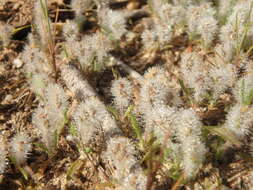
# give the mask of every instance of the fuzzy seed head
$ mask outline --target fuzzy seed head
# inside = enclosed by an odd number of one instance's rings
[[[71,6],[73,9],[74,10],[75,10],[77,15],[81,15],[86,9],[91,8],[92,4],[93,4],[93,0],[72,0],[71,2]]]
[[[238,103],[243,104],[246,98],[250,96],[250,94],[253,89],[253,73],[248,73],[247,75],[240,79],[237,83],[235,89],[234,87],[234,92],[233,92],[236,99]]]
[[[33,115],[32,124],[37,128],[38,132],[42,139],[42,141],[50,152],[53,152],[55,149],[55,135],[56,131],[55,126],[51,126],[49,125],[50,121],[48,119],[48,112],[43,105],[39,105],[34,114]]]
[[[8,24],[7,24],[0,22],[0,41],[4,44],[2,45],[7,46],[10,42],[11,35],[13,30],[14,30],[14,27]]]
[[[145,114],[149,112],[153,107],[166,104],[167,103],[167,99],[170,89],[164,84],[157,80],[146,80],[142,87],[141,88],[140,93],[140,97],[139,108],[140,112]]]
[[[96,110],[96,107],[89,107],[92,105],[87,105],[86,103],[82,102],[78,107],[73,117],[78,131],[79,131],[80,136],[83,144],[88,144],[88,143],[92,138],[95,132],[99,130],[100,124],[100,123],[97,119],[96,121],[96,117],[98,110]]]
[[[44,0],[36,0],[34,6],[34,22],[36,26],[37,30],[36,30],[39,35],[40,39],[41,39],[40,41],[44,47],[47,47],[50,40],[52,38],[51,33],[51,28],[52,24],[50,18],[45,15],[46,12],[48,12],[47,8],[48,6],[48,2]]]
[[[154,133],[158,138],[158,140],[163,141],[167,136],[167,138],[175,133],[174,129],[173,128],[175,124],[176,119],[178,116],[176,110],[167,106],[155,106],[144,119],[146,124],[145,133],[151,134],[150,133],[152,130]]]
[[[205,159],[206,149],[204,145],[201,140],[201,127],[202,125],[198,117],[194,111],[190,109],[186,110],[184,110],[179,113],[180,116],[178,118],[176,122],[176,127],[178,140],[181,142],[181,147],[183,155],[183,159],[182,162],[186,177],[190,178],[195,176],[195,175],[200,168],[202,163]]]
[[[148,70],[144,76],[145,79],[142,84],[140,91],[140,99],[138,103],[139,111],[144,114],[148,114],[150,110],[152,110],[153,107],[161,105],[164,105],[168,103],[168,97],[169,97],[171,93],[171,89],[168,84],[169,82],[167,73],[160,67],[153,67],[149,69]]]
[[[222,64],[224,65],[217,66],[211,69],[210,71],[210,75],[212,79],[213,83],[212,87],[212,91],[214,99],[216,99],[223,93],[227,90],[227,89],[232,88],[235,83],[236,79],[235,66],[231,64],[225,64],[227,65]]]
[[[10,144],[11,148],[10,150],[11,154],[14,158],[16,162],[17,165],[20,165],[26,162],[27,157],[29,153],[30,151],[31,153],[32,147],[30,138],[27,134],[21,133],[19,133],[14,136]]]
[[[204,161],[206,152],[207,152],[206,148],[202,142],[198,139],[196,139],[189,137],[190,138],[186,138],[184,143],[182,143],[183,155],[183,159],[182,161],[184,172],[187,178],[193,178],[197,173],[201,167],[203,162]]]
[[[45,89],[46,107],[50,126],[54,126],[56,128],[60,127],[63,123],[64,119],[64,115],[67,109],[68,105],[67,98],[65,94],[64,89],[59,85],[54,83],[50,83]]]
[[[26,73],[30,74],[41,73],[47,74],[51,72],[51,68],[48,62],[48,59],[45,53],[38,48],[27,45],[22,53],[21,58],[22,60],[25,64],[25,69]]]
[[[229,0],[223,1],[225,0],[219,0],[218,4],[219,3],[218,11],[220,12],[218,12],[220,17],[224,18],[228,15],[230,14],[234,4],[235,0]]]
[[[67,87],[76,97],[79,101],[82,101],[90,97],[95,97],[96,95],[95,91],[92,88],[87,81],[83,79],[83,77],[79,71],[72,65],[62,65],[60,68],[62,75],[63,80],[64,80]]]
[[[179,5],[174,5],[167,3],[163,3],[159,8],[157,12],[159,16],[159,18],[163,24],[168,24],[169,21],[169,25],[173,26],[174,25],[178,25],[182,23],[185,19],[185,10],[183,6]]]
[[[128,176],[124,179],[120,188],[120,190],[126,190],[124,189],[133,190],[142,190],[146,188],[147,178],[142,172],[141,169],[138,170],[133,173],[130,173],[129,176]]]
[[[197,102],[201,101],[211,88],[212,82],[210,78],[208,72],[206,67],[205,69],[205,64],[201,56],[194,52],[190,53],[184,53],[182,54],[181,65],[180,71],[181,71],[184,82],[187,87],[193,89],[194,93],[194,97]]]
[[[123,13],[119,11],[114,11],[108,8],[104,8],[99,11],[99,17],[101,26],[108,32],[111,33],[113,38],[117,40],[121,40],[120,39],[127,30],[126,29],[126,25],[125,27],[126,22],[124,13]]]
[[[70,42],[73,42],[77,39],[78,33],[78,27],[77,23],[72,20],[67,20],[63,27],[63,34],[67,42],[69,42],[68,44],[70,44]]]
[[[63,89],[60,85],[53,83],[49,83],[45,90],[45,103],[44,105],[40,104],[33,116],[33,123],[37,128],[41,137],[43,142],[46,146],[49,151],[52,152],[55,150],[56,146],[56,141],[55,143],[56,135],[57,135],[64,124],[65,117],[65,113],[67,109],[68,105],[67,99],[65,95],[65,93]]]
[[[245,136],[245,135],[249,134],[251,128],[253,124],[253,114],[252,107],[245,107],[239,104],[236,104],[236,105],[232,107],[230,111],[228,112],[226,122],[224,127],[232,131],[239,139],[243,139]]]
[[[171,40],[173,36],[171,35],[173,35],[172,31],[172,27],[171,25],[163,24],[164,25],[160,24],[156,24],[155,27],[155,31],[158,35],[158,39],[160,47],[161,46],[163,46],[169,43]]]
[[[112,84],[111,91],[111,92],[114,97],[114,102],[116,106],[119,110],[126,109],[130,104],[132,97],[132,93],[133,87],[130,81],[126,78],[119,78],[121,79],[114,80]]]
[[[8,152],[7,153],[7,148],[6,143],[3,137],[0,137],[0,144],[1,142],[0,151],[0,173],[4,173],[7,163],[6,160]]]
[[[203,18],[202,19],[201,17],[200,22],[197,28],[197,31],[201,36],[203,42],[204,48],[208,48],[211,44],[214,39],[218,29],[218,23],[214,17],[212,16],[208,16]]]
[[[115,178],[121,181],[130,174],[130,169],[135,165],[137,161],[135,157],[136,151],[133,145],[128,138],[124,137],[116,137],[110,139],[107,145],[107,150],[103,154],[103,159],[104,157],[106,161],[107,160],[110,165],[115,167],[115,172],[114,174]]]
[[[154,47],[155,43],[156,42],[158,37],[155,30],[153,29],[149,30],[148,29],[144,30],[144,31],[141,36],[143,44],[144,44],[144,48],[148,49]]]
[[[195,112],[191,109],[186,109],[188,110],[184,110],[179,113],[180,117],[178,117],[178,119],[176,123],[178,127],[177,126],[178,134],[179,138],[182,140],[186,137],[197,136],[195,137],[200,137],[201,135],[201,127],[202,125],[199,118]]]
[[[84,71],[88,71],[92,69],[93,65],[92,65],[94,61],[99,65],[100,69],[104,69],[104,63],[106,60],[108,56],[108,52],[112,49],[111,42],[107,39],[101,34],[101,33],[97,32],[96,33],[89,35],[82,36],[80,39],[72,35],[70,35],[66,36],[66,41],[68,50],[72,56],[73,56],[78,59]]]
[[[81,103],[78,107],[73,117],[78,130],[80,133],[84,144],[86,144],[91,138],[95,131],[104,131],[106,139],[109,136],[113,134],[110,134],[117,131],[117,126],[115,121],[106,109],[106,108],[102,102],[97,98],[93,97],[86,101]]]
[[[215,10],[211,7],[210,3],[205,2],[198,5],[190,5],[187,10],[187,14],[186,15],[188,28],[189,32],[194,34],[197,30],[197,28],[201,19],[206,17],[209,16],[213,16],[215,14]]]
[[[47,75],[43,73],[38,73],[40,74],[34,73],[30,79],[29,81],[30,83],[30,87],[33,92],[37,95],[40,95],[38,96],[43,97],[45,92],[46,85],[49,83],[49,79]]]

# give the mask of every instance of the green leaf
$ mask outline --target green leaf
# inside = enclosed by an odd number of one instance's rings
[[[192,101],[190,89],[185,86],[183,80],[179,79],[178,80],[179,84],[181,87],[186,96],[190,102],[192,105],[193,103],[193,99]]]
[[[30,28],[32,26],[30,25],[24,25],[26,26],[19,27],[14,29],[11,33],[12,36],[21,31],[27,28]]]
[[[78,137],[78,132],[76,127],[71,123],[69,125],[69,133],[73,136]]]
[[[118,112],[114,107],[110,106],[106,106],[107,110],[108,111],[113,115],[116,120],[119,120],[119,113]]]
[[[93,152],[92,148],[88,147],[86,148],[84,148],[84,152],[88,154],[92,152]]]
[[[55,138],[56,142],[56,145],[58,145],[58,140],[59,142],[60,135],[62,132],[65,126],[69,121],[67,114],[67,110],[64,111],[64,116],[63,120],[62,120],[57,128],[56,133],[56,140]]]
[[[10,160],[21,173],[26,181],[27,180],[29,179],[29,175],[27,171],[23,168],[18,165],[16,161],[16,158],[11,156],[10,157],[9,156]]]
[[[140,128],[136,118],[132,113],[132,111],[131,113],[133,107],[128,110],[130,111],[126,110],[128,111],[124,114],[126,115],[127,113],[127,116],[130,121],[130,123],[137,138],[137,139],[141,141],[142,139],[142,135],[141,128]]]
[[[149,160],[154,160],[155,158],[155,156],[157,152],[160,148],[160,143],[157,142],[153,142],[153,144],[151,146],[147,147],[148,149],[142,159],[141,162],[142,163]],[[160,160],[160,157],[159,158]]]
[[[131,115],[131,113],[133,109],[133,105],[130,105],[127,109],[124,115],[124,118],[128,116],[130,113]]]
[[[87,21],[87,18],[83,15],[77,15],[75,19],[75,21],[77,24],[78,28],[77,28],[79,32],[83,32],[82,31]]]
[[[68,168],[66,177],[68,181],[69,180],[73,178],[73,176],[78,169],[82,166],[83,162],[83,160],[77,160],[73,163],[72,164],[69,168]]]
[[[250,21],[253,6],[253,2],[252,4],[251,2],[250,9],[247,16],[245,25],[244,26],[243,36],[242,40],[238,43],[237,54],[238,55],[239,55],[242,49],[244,44],[245,44],[245,42],[247,35],[252,23],[251,24],[251,19]],[[238,38],[241,36],[241,33],[239,36],[239,27],[237,26],[238,27],[237,34]],[[239,40],[237,39],[237,40],[238,42]]]
[[[114,68],[112,66],[111,70],[114,78],[117,79],[118,79],[120,75],[118,71]]]
[[[209,126],[204,126],[205,130],[206,129],[213,134],[217,135],[224,139],[226,141],[228,141],[233,144],[237,146],[241,146],[242,144],[234,134],[231,130],[228,129],[223,127]]]
[[[249,106],[252,102],[253,98],[253,89],[251,89],[249,93],[244,99],[244,105],[245,105]]]
[[[28,178],[29,180],[29,175],[27,171],[23,168],[22,167],[18,167],[18,169],[21,173],[27,182]]]
[[[246,95],[245,83],[245,79],[242,79],[240,86],[239,92],[241,99],[241,100],[243,104],[243,105],[248,106],[252,103],[253,97],[253,89],[250,89],[249,93],[247,94]]]
[[[37,147],[39,149],[47,153],[49,152],[47,148],[44,144],[38,143],[33,143],[33,145]]]

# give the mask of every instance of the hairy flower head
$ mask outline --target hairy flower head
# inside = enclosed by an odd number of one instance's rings
[[[114,97],[114,102],[118,109],[119,108],[121,110],[127,108],[130,104],[132,97],[132,89],[133,87],[130,81],[126,78],[119,78],[121,79],[114,80],[111,87],[111,92]]]
[[[11,154],[14,158],[17,165],[20,165],[26,162],[27,157],[29,153],[30,151],[31,153],[32,147],[30,138],[27,134],[23,133],[18,133],[20,134],[17,134],[13,137],[11,142],[10,145],[11,146],[10,149]]]
[[[252,107],[247,107],[241,105],[241,104],[237,104],[231,108],[227,115],[227,118],[224,127],[232,131],[237,137],[241,139],[245,137],[245,135],[249,134],[251,128],[253,124],[253,114]]]
[[[0,173],[4,173],[7,163],[6,160],[8,152],[7,153],[7,148],[6,143],[3,137],[1,135],[0,140],[1,145],[0,148]]]

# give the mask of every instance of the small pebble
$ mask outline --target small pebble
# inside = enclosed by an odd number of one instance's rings
[[[23,66],[23,62],[18,58],[17,58],[15,59],[14,59],[13,63],[16,69],[17,68],[21,68]]]
[[[132,0],[134,1],[130,1],[127,5],[127,9],[130,10],[134,10],[139,8],[140,4],[138,1]]]
[[[4,102],[9,103],[10,103],[13,97],[13,96],[9,94],[7,95],[6,96],[4,100]]]

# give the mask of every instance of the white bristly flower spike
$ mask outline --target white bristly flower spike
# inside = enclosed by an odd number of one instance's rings
[[[21,165],[25,163],[28,156],[29,152],[31,152],[32,148],[32,146],[30,138],[27,134],[23,133],[18,133],[20,134],[16,134],[12,139],[10,145],[10,151],[11,155],[14,159],[17,165]]]
[[[144,30],[141,36],[142,42],[144,44],[144,48],[147,49],[151,49],[149,48],[155,47],[155,44],[157,41],[158,36],[157,35],[155,30],[153,29],[148,29]]]
[[[218,6],[219,4],[218,11],[219,17],[222,17],[219,19],[225,19],[226,16],[230,14],[234,4],[237,1],[233,0],[218,0]]]
[[[67,20],[63,27],[63,34],[65,38],[68,43],[75,42],[73,41],[77,40],[78,36],[78,25],[75,21],[71,20]]]
[[[81,138],[82,142],[83,145],[87,145],[92,138],[96,131],[101,131],[101,122],[98,120],[97,119],[100,115],[101,117],[99,110],[96,109],[99,108],[99,105],[95,104],[96,105],[89,104],[82,102],[78,107],[76,111],[73,116],[74,121],[78,131]],[[100,104],[100,102],[96,101],[97,102],[93,101],[92,103],[96,103]]]
[[[33,115],[32,121],[33,125],[37,128],[38,132],[42,139],[41,139],[44,144],[48,150],[50,152],[54,152],[56,147],[55,146],[55,127],[50,127],[48,117],[47,110],[41,105],[40,104]]]
[[[232,59],[235,52],[240,53],[239,51],[243,51],[244,45],[252,45],[253,42],[251,37],[253,33],[252,26],[253,17],[252,10],[252,1],[235,1],[237,2],[235,6],[233,7],[231,15],[227,18],[227,21],[225,25],[221,27],[220,34],[220,41],[222,42],[222,46],[221,46],[223,51],[226,56],[226,61],[230,61]]]
[[[66,31],[65,37],[66,41],[67,49],[71,55],[78,59],[84,71],[88,71],[92,69],[93,65],[92,65],[94,61],[103,69],[104,67],[104,63],[108,57],[108,52],[112,49],[111,44],[109,40],[102,34],[98,32],[95,33],[90,35],[86,35],[79,38],[75,37],[75,35],[71,35],[72,31]],[[66,26],[66,30],[72,30],[67,28]],[[70,33],[70,35],[67,34]]]
[[[51,72],[51,69],[49,63],[48,63],[46,54],[40,49],[29,44],[30,45],[26,45],[23,52],[22,53],[21,58],[22,60],[25,64],[25,70],[27,74],[36,74],[40,73],[47,74]]]
[[[81,103],[78,107],[73,117],[78,130],[80,133],[81,138],[83,142],[83,144],[87,144],[92,137],[93,133],[97,131],[103,132],[101,131],[103,131],[106,138],[110,138],[114,133],[119,133],[119,130],[117,126],[115,121],[106,109],[105,105],[96,97],[92,97]]]
[[[115,170],[113,173],[113,177],[117,179],[120,183],[127,177],[129,176],[131,172],[131,168],[137,163],[136,156],[135,158],[136,151],[133,145],[128,138],[124,137],[114,137],[109,140],[107,144],[107,150],[103,153],[103,157],[111,166],[115,168]]]
[[[175,108],[172,108],[168,106],[163,105],[159,105],[154,107],[145,118],[145,134],[149,134],[153,131],[157,138],[158,136],[158,140],[162,142],[166,137],[170,137],[171,135],[175,135],[175,130],[174,128],[175,122],[178,116]]]
[[[200,24],[201,19],[211,16],[212,17],[214,16],[216,11],[215,10],[212,6],[211,8],[211,4],[206,2],[204,2],[199,5],[196,5],[192,4],[189,6],[188,7],[186,15],[188,30],[191,36],[192,35],[196,34],[198,28]]]
[[[212,16],[208,16],[206,17],[201,18],[199,24],[197,28],[197,32],[201,35],[202,41],[204,48],[209,48],[214,39],[218,29],[218,23],[216,19]]]
[[[230,88],[232,89],[233,85],[234,86],[236,79],[236,67],[232,64],[225,64],[221,65],[217,65],[210,69],[210,77],[211,77],[213,82],[212,87],[212,94],[214,99],[218,99],[220,95]]]
[[[95,97],[96,95],[96,94],[93,88],[89,85],[88,81],[84,79],[80,72],[75,67],[75,66],[68,64],[63,64],[60,68],[62,76],[63,79],[68,89],[73,93],[74,93],[76,98],[80,101],[82,101],[90,97]]]
[[[44,105],[40,104],[34,114],[32,122],[37,128],[41,137],[43,142],[46,146],[49,151],[52,152],[54,151],[56,147],[55,137],[59,134],[61,129],[64,124],[65,116],[65,112],[67,111],[68,103],[64,90],[60,85],[54,83],[50,83],[45,89],[44,100]]]
[[[185,19],[185,8],[181,5],[178,3],[177,5],[176,3],[172,4],[162,0],[150,0],[149,3],[150,7],[154,13],[158,18],[157,19],[163,24],[168,24],[172,26],[181,24]],[[156,24],[158,24],[157,22]]]
[[[187,87],[193,89],[194,93],[194,99],[198,102],[202,100],[207,93],[211,88],[212,82],[208,72],[209,72],[205,66],[206,66],[202,56],[201,56],[195,52],[187,52],[182,54],[181,59],[181,66],[180,71],[181,71],[184,82]]]
[[[1,145],[0,148],[0,173],[4,173],[7,163],[6,161],[7,155],[8,151],[7,153],[7,148],[6,143],[3,137],[1,135],[0,140]]]
[[[159,43],[160,46],[163,46],[167,44],[171,41],[172,37],[172,26],[167,24],[155,24],[154,31],[155,32],[157,33],[157,36]]]
[[[43,97],[45,88],[50,81],[50,79],[48,76],[50,72],[51,74],[52,69],[49,64],[48,61],[46,54],[40,49],[31,44],[29,44],[25,46],[24,50],[21,55],[21,60],[25,63],[24,67],[26,75],[27,75],[28,81],[30,83],[30,87],[33,92],[41,97]],[[35,42],[31,42],[29,43],[33,43]]]
[[[67,97],[66,97],[64,89],[59,85],[54,83],[51,83],[46,87],[45,92],[45,97],[47,101],[46,100],[45,106],[47,109],[48,117],[50,126],[54,126],[57,128],[62,125],[63,125],[64,119],[64,115],[67,109],[68,105]]]
[[[146,188],[147,178],[143,173],[143,172],[140,167],[139,169],[137,169],[134,173],[130,173],[129,176],[126,177],[123,181],[119,188],[119,190],[127,190],[125,189],[132,190],[142,190]]]
[[[120,40],[121,37],[127,32],[126,27],[126,21],[124,13],[123,13],[119,11],[114,11],[106,7],[102,8],[101,8],[98,13],[99,14],[98,16],[100,23],[100,24],[105,31],[109,33],[111,33],[113,39],[114,38],[116,40]]]
[[[145,80],[142,83],[140,91],[140,98],[138,102],[138,108],[140,112],[148,116],[149,110],[150,112],[152,108],[156,106],[163,105],[168,103],[168,96],[169,98],[171,92],[171,88],[168,86],[169,80],[167,79],[169,79],[166,72],[163,68],[159,67],[153,67],[148,69],[144,76]]]
[[[253,111],[252,107],[250,107],[242,106],[241,104],[237,104],[231,108],[227,115],[225,125],[224,123],[224,127],[232,131],[239,139],[243,139],[246,135],[250,133],[250,128],[252,127],[253,123]]]
[[[176,122],[177,137],[181,144],[181,146],[183,157],[182,161],[184,172],[187,178],[191,178],[195,176],[199,169],[200,169],[205,158],[205,155],[207,151],[206,148],[201,139],[201,130],[202,124],[194,111],[190,109],[186,109],[188,110],[183,110],[179,113],[178,114],[179,116]]]
[[[46,87],[49,82],[49,80],[48,75],[47,75],[43,73],[40,74],[34,73],[31,77],[29,81],[30,83],[30,87],[31,89],[35,94],[41,96],[39,97],[43,97],[44,96],[44,92]]]
[[[0,41],[4,44],[2,45],[6,46],[10,43],[12,31],[14,30],[14,27],[11,25],[0,22]]]
[[[48,4],[47,0],[36,0],[34,6],[34,22],[37,28],[37,33],[38,33],[41,40],[40,41],[42,44],[42,46],[47,47],[48,45],[47,43],[51,40],[52,24],[52,23],[48,15],[48,9],[47,11]]]
[[[112,94],[114,98],[114,103],[116,107],[120,110],[123,110],[127,108],[130,104],[132,97],[132,91],[133,87],[130,81],[126,78],[120,78],[118,79],[117,79],[112,82],[111,91]]]
[[[243,104],[245,103],[247,97],[249,97],[252,92],[253,88],[253,72],[246,74],[246,76],[242,77],[237,83],[234,89],[234,95],[238,103]]]
[[[81,15],[86,9],[91,8],[91,6],[93,2],[93,0],[72,0],[71,2],[71,6],[75,11],[77,15]]]

